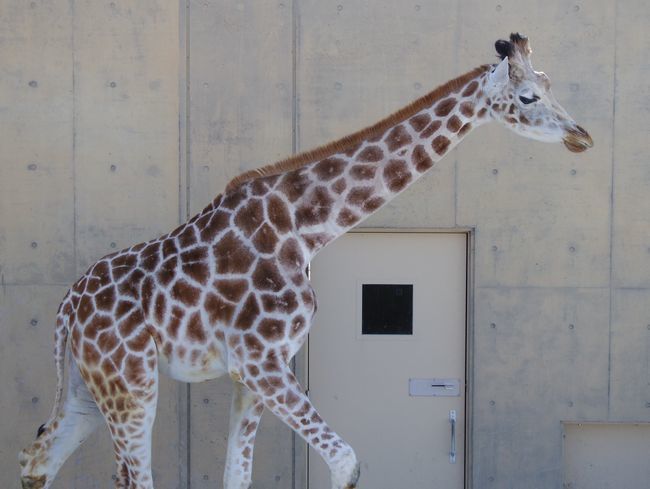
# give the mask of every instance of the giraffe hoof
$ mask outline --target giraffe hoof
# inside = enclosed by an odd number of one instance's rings
[[[41,476],[35,477],[29,476],[25,476],[21,477],[21,481],[22,489],[41,489],[45,486],[47,479],[46,474]]]
[[[360,464],[356,463],[352,474],[351,475],[350,482],[347,483],[344,487],[344,489],[355,489],[360,476]]]

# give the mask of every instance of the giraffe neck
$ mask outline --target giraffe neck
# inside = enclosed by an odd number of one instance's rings
[[[391,123],[379,128],[371,128],[369,136],[323,158],[317,159],[282,175],[277,185],[291,200],[297,234],[301,237],[312,257],[324,246],[368,217],[401,192],[411,185],[441,159],[474,128],[488,121],[488,103],[483,91],[490,68],[486,65],[449,83],[460,81],[452,89],[444,90],[444,86],[420,100],[428,102],[418,109],[400,111],[390,118]],[[294,201],[291,197],[291,188],[299,192]]]

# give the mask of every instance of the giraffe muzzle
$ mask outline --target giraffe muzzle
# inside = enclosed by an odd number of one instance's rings
[[[577,125],[566,130],[566,134],[563,140],[564,145],[572,152],[578,153],[590,148],[593,147],[593,141],[590,135],[583,128]]]

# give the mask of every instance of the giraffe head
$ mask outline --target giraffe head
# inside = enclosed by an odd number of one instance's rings
[[[571,152],[581,152],[593,146],[593,141],[589,134],[577,124],[556,100],[551,92],[550,79],[545,73],[534,70],[530,60],[531,49],[527,38],[517,33],[512,33],[509,40],[496,40],[495,47],[501,60],[489,75],[486,94],[490,104],[489,111],[492,117],[520,135],[533,139],[546,142],[562,142]]]

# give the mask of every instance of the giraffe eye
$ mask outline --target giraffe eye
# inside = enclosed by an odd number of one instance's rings
[[[535,95],[533,95],[533,98],[529,98],[524,96],[519,96],[520,101],[524,104],[530,104],[535,102],[539,100],[540,98],[539,96]]]

